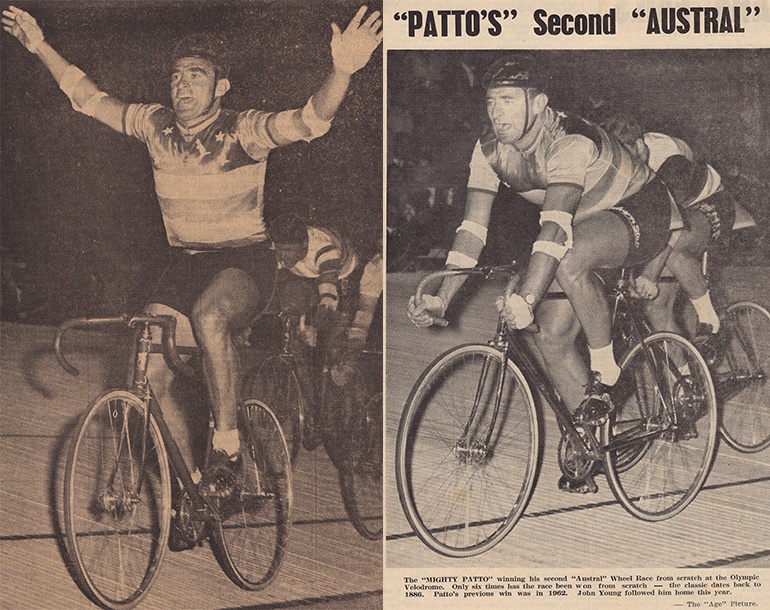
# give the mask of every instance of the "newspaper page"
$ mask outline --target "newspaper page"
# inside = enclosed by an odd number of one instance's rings
[[[276,281],[276,252],[270,243],[306,244],[304,278],[291,273],[288,255],[278,276],[282,287],[296,278],[310,312],[322,298],[330,313],[337,298],[338,351],[347,349],[345,331],[353,319],[364,268],[379,256],[382,239],[382,67],[380,3],[349,0],[279,2],[256,0],[2,0],[3,30],[0,34],[1,97],[2,261],[0,520],[0,608],[32,609],[114,607],[122,603],[148,608],[382,607],[381,476],[369,468],[369,485],[352,513],[349,486],[341,487],[342,452],[356,446],[334,428],[311,451],[292,435],[315,407],[312,379],[300,390],[292,371],[266,376],[273,386],[254,382],[264,362],[282,352],[282,302],[268,301]],[[120,425],[104,434],[82,432],[78,456],[70,453],[82,413],[110,388],[128,389],[131,331],[104,324],[95,329],[73,328],[63,336],[64,357],[81,372],[74,378],[60,368],[52,352],[56,327],[67,319],[140,315],[147,302],[161,303],[192,317],[199,341],[207,312],[227,317],[238,351],[239,373],[249,397],[267,402],[285,428],[294,456],[291,489],[281,474],[277,436],[259,446],[272,448],[264,462],[245,451],[247,429],[241,417],[240,457],[223,466],[236,476],[231,496],[204,467],[209,407],[226,404],[222,394],[209,401],[196,382],[174,381],[192,439],[191,480],[200,469],[219,512],[203,509],[177,488],[177,468],[165,479],[161,451],[147,450],[146,483],[130,488],[128,448],[140,447],[141,435],[94,456],[101,440],[119,437]],[[327,387],[326,402],[371,401],[381,413],[381,346],[367,345],[360,361],[369,369]],[[131,430],[129,415],[133,399],[124,391],[114,399],[114,418]],[[158,400],[181,451],[185,425],[171,426],[172,407]],[[273,429],[265,410],[252,404],[242,414],[267,418],[256,436]],[[267,387],[285,391],[286,400],[264,395]],[[319,282],[318,255],[331,271]],[[214,426],[227,432],[228,424],[214,412]],[[183,345],[184,321],[178,322],[176,343]],[[314,327],[308,316],[304,327],[309,345]],[[86,427],[111,421],[95,414]],[[247,333],[242,327],[269,307]],[[152,484],[172,486],[171,498]],[[276,228],[279,218],[289,218],[282,234]],[[233,389],[233,377],[216,385]],[[376,302],[376,286],[366,294]]]
[[[587,266],[646,265],[653,253],[629,260],[626,245],[644,237],[599,220],[631,210],[627,185],[640,159],[650,170],[640,191],[649,204],[652,185],[664,179],[676,208],[661,210],[664,234],[689,235],[682,244],[663,244],[672,251],[655,285],[659,296],[642,304],[654,330],[670,329],[694,339],[700,316],[676,281],[702,276],[701,255],[709,249],[708,289],[727,333],[738,339],[738,310],[756,312],[754,330],[768,327],[767,316],[753,306],[726,307],[741,301],[770,306],[767,203],[770,70],[770,12],[766,2],[503,2],[386,1],[387,266],[385,516],[385,608],[769,608],[770,602],[768,395],[760,371],[745,363],[734,369],[718,354],[683,361],[651,382],[653,365],[638,354],[629,360],[635,378],[624,372],[608,392],[616,412],[569,435],[573,420],[563,414],[582,405],[589,348],[602,348],[603,292],[579,303]],[[721,226],[716,208],[692,207],[664,162],[675,155],[688,170],[690,189],[702,195],[707,174],[720,182],[707,192],[731,200]],[[508,278],[492,273],[465,278],[439,278],[417,290],[419,280],[437,269],[506,266],[518,260],[519,288],[502,298]],[[677,253],[686,250],[708,208],[712,219],[703,224],[699,247],[689,250],[696,269],[678,276]],[[655,403],[682,414],[685,394],[700,411],[672,422]],[[537,326],[505,336],[497,325],[500,309],[509,327],[534,320]],[[708,375],[713,379],[717,407],[703,410],[710,394]],[[644,393],[657,386],[634,411],[632,393]],[[687,385],[666,384],[661,380],[672,375]],[[676,340],[658,336],[657,344],[671,347]],[[756,352],[768,349],[767,330]],[[722,238],[710,230],[732,226]],[[602,178],[589,175],[596,162]],[[747,385],[724,385],[741,377]],[[677,143],[664,152],[660,142]]]

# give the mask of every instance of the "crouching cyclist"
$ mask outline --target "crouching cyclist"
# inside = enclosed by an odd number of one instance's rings
[[[491,66],[483,78],[489,127],[476,144],[471,160],[465,213],[446,261],[447,268],[475,267],[485,245],[491,209],[501,182],[541,208],[539,233],[533,245],[529,268],[513,294],[506,300],[498,299],[497,306],[508,325],[519,330],[529,326],[537,315],[540,331],[534,337],[555,387],[578,423],[600,424],[613,409],[611,391],[621,372],[614,358],[610,334],[610,312],[601,285],[592,270],[642,264],[662,251],[668,240],[671,210],[667,188],[657,180],[645,162],[598,126],[575,115],[551,108],[548,96],[548,78],[531,56],[516,54],[502,59]],[[418,303],[411,297],[407,314],[417,327],[429,326],[444,316],[448,305],[465,280],[464,276],[445,278],[436,295],[427,295]],[[561,477],[559,489],[586,493],[592,485]],[[542,300],[555,278],[569,300]],[[582,327],[589,347],[590,369],[586,366],[576,340]]]

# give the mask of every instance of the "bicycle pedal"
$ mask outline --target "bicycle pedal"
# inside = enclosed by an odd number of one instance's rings
[[[576,480],[564,475],[561,476],[558,482],[558,489],[563,492],[585,494],[598,492],[598,486],[594,480],[593,476],[589,476],[582,480]]]

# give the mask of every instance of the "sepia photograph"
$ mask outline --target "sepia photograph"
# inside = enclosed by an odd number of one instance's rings
[[[255,0],[21,0],[3,3],[0,60],[2,319],[0,326],[0,437],[0,607],[36,610],[59,608],[382,608],[382,504],[383,97],[381,4],[343,0],[282,2]]]
[[[764,49],[506,50],[388,49],[387,53],[386,510],[386,576],[392,575],[386,598],[429,608],[430,600],[459,608],[470,587],[458,575],[492,574],[478,595],[496,596],[501,588],[523,596],[540,568],[553,577],[545,588],[561,587],[575,596],[576,569],[620,594],[628,582],[638,596],[657,595],[654,585],[626,575],[655,569],[674,581],[677,568],[699,569],[757,570],[770,568],[768,491],[770,487],[770,315],[769,112],[770,54]],[[482,607],[505,606],[489,598]]]

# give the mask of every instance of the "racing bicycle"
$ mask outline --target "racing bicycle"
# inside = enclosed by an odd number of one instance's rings
[[[576,422],[525,345],[523,333],[537,329],[511,330],[500,317],[494,335],[488,342],[457,346],[438,356],[423,372],[412,389],[402,413],[396,443],[396,476],[399,499],[409,524],[421,540],[435,552],[453,557],[472,557],[493,548],[509,534],[525,510],[536,485],[542,457],[543,410],[536,397],[540,394],[553,412],[561,434],[557,460],[564,476],[574,481],[586,481],[596,489],[592,477],[603,470],[614,496],[629,513],[645,521],[658,521],[676,516],[694,500],[707,478],[716,451],[718,422],[716,395],[706,362],[692,344],[681,336],[666,332],[646,334],[630,300],[625,280],[607,288],[613,302],[615,334],[622,322],[629,346],[621,362],[622,375],[613,390],[614,411],[602,426]],[[448,276],[471,275],[489,279],[507,277],[506,297],[513,291],[518,275],[515,265],[437,271],[421,279],[414,298],[418,303],[429,284]]]
[[[75,430],[66,465],[64,485],[64,520],[67,550],[77,584],[89,599],[105,609],[132,608],[142,601],[158,575],[168,544],[173,509],[186,533],[197,543],[208,537],[212,550],[224,572],[236,585],[249,590],[263,589],[276,578],[284,558],[290,533],[293,498],[289,455],[279,422],[267,404],[249,397],[239,407],[238,425],[242,441],[242,480],[231,495],[222,498],[203,493],[196,486],[168,427],[147,378],[148,360],[152,349],[152,328],[160,328],[162,352],[171,370],[197,380],[201,375],[181,358],[175,342],[175,317],[143,315],[102,318],[79,318],[66,321],[58,329],[54,348],[61,367],[75,376],[79,371],[66,360],[63,350],[63,335],[72,328],[99,329],[125,326],[134,330],[130,387],[106,391],[85,410]],[[172,505],[172,494],[179,494],[182,500],[178,505]]]

